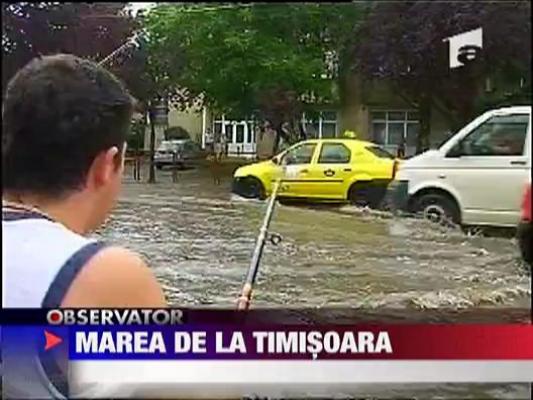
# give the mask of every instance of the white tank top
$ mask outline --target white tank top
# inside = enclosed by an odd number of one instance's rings
[[[34,213],[3,211],[2,230],[3,307],[14,308],[54,308],[59,306],[68,288],[81,268],[101,247],[101,243],[88,239],[69,230],[62,225]]]
[[[69,230],[62,225],[38,214],[26,211],[15,211],[3,207],[2,230],[2,274],[3,278],[2,303],[3,308],[55,308],[59,307],[72,282],[83,267],[104,245],[94,240],[85,238]],[[3,361],[4,377],[4,392],[8,397],[29,398],[62,398],[65,390],[64,385],[65,381],[59,382],[51,377],[57,375],[57,366],[52,365],[36,352],[32,358],[33,362],[28,362],[28,357],[21,363],[16,353],[11,357],[6,353]]]

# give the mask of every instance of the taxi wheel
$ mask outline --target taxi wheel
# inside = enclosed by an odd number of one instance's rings
[[[257,178],[251,177],[247,177],[242,184],[242,196],[246,198],[255,199],[265,199],[265,191],[262,183]]]
[[[371,206],[369,199],[369,195],[370,189],[368,184],[360,182],[358,183],[354,183],[350,188],[348,194],[348,199],[351,204],[362,207],[367,206]]]

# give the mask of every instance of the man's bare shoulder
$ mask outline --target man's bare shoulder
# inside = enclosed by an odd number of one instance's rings
[[[71,285],[62,304],[62,307],[166,307],[166,302],[162,290],[153,273],[138,253],[119,247],[107,247],[98,252],[82,269]]]

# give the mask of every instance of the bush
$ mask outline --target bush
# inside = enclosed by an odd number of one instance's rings
[[[128,151],[134,151],[138,149],[142,150],[144,146],[144,132],[146,128],[146,124],[141,121],[132,121],[130,135],[128,135],[127,141]]]

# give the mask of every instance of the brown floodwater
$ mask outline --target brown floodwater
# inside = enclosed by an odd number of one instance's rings
[[[530,307],[531,286],[530,277],[520,258],[515,239],[508,236],[467,235],[458,228],[440,227],[423,220],[394,218],[381,213],[365,211],[351,206],[311,207],[277,205],[270,229],[284,238],[279,245],[266,244],[254,296],[254,306],[283,307],[361,307],[379,314],[380,310],[460,309],[493,308],[504,310],[512,307],[525,309]],[[124,245],[143,254],[163,286],[169,302],[175,306],[210,306],[233,307],[251,258],[255,242],[266,208],[266,202],[244,200],[230,194],[230,179],[227,175],[219,185],[215,185],[207,169],[179,172],[178,182],[172,183],[170,171],[158,172],[158,183],[150,185],[126,179],[120,201],[107,223],[97,234],[107,241]],[[420,397],[459,398],[529,398],[529,385],[417,385],[411,389],[388,389],[384,395],[406,397],[413,393]]]

